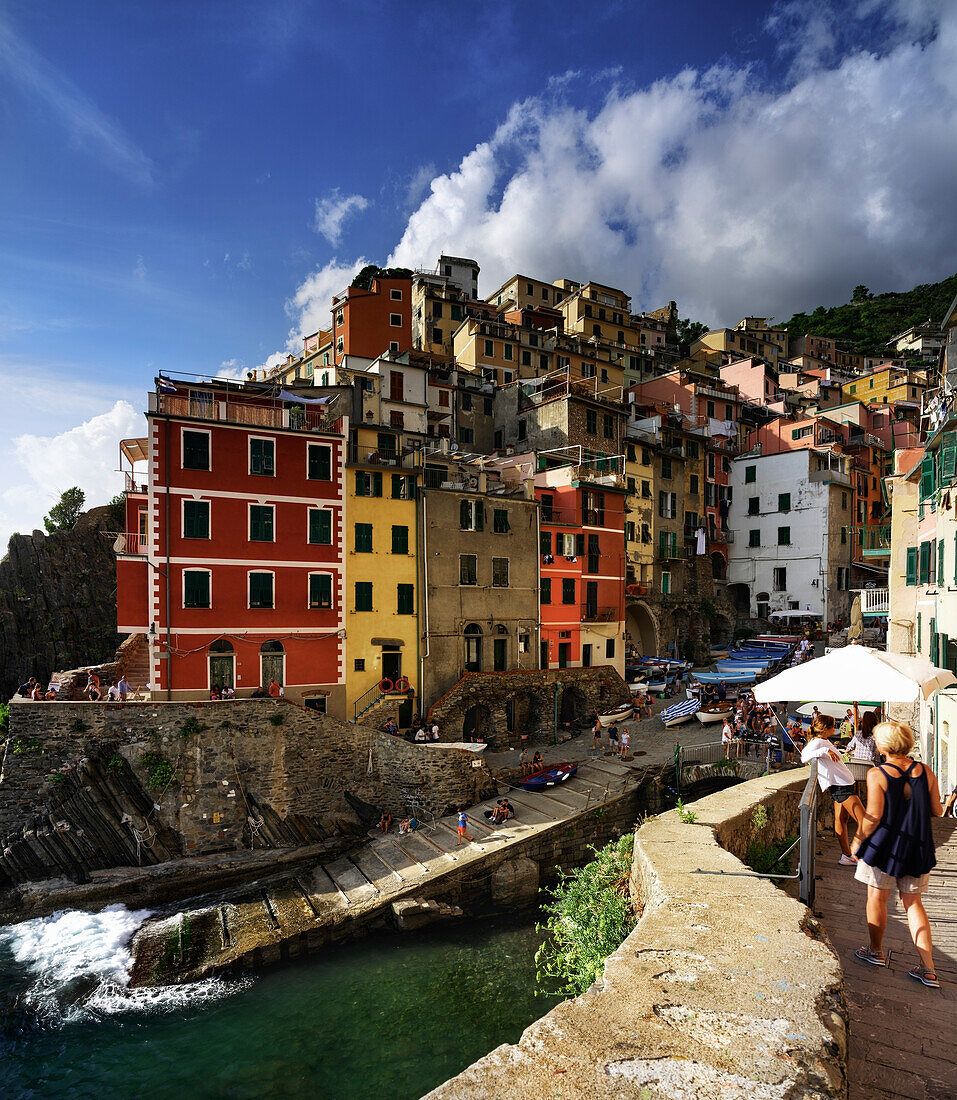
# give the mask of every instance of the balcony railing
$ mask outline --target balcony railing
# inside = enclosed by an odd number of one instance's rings
[[[859,545],[864,557],[886,557],[890,554],[891,544],[891,532],[889,522],[870,525],[865,525],[855,528],[855,534],[859,541]]]
[[[145,536],[141,536],[139,532],[122,532],[117,536],[116,551],[117,555],[122,555],[145,556],[147,552],[147,540]],[[119,540],[123,540],[121,545]]]
[[[199,400],[185,396],[160,393],[149,393],[149,411],[163,415],[239,424],[253,427],[342,434],[342,417],[330,418],[328,411],[293,404],[273,405],[260,405],[228,399],[219,393],[210,394],[211,400]]]
[[[581,516],[578,508],[568,508],[548,507],[542,504],[540,519],[543,525],[562,526],[581,526]]]
[[[383,451],[351,444],[349,448],[349,462],[358,464],[408,469],[416,468],[421,463],[421,452],[417,449],[404,453]]]
[[[825,468],[818,470],[811,470],[809,474],[809,481],[817,483],[840,485],[849,488],[851,487],[851,479],[848,473],[836,468]]]
[[[861,613],[865,616],[885,616],[889,614],[889,589],[885,588],[867,589],[860,592],[861,602]]]
[[[677,544],[673,545],[666,545],[658,544],[655,549],[655,555],[657,559],[662,560],[670,560],[668,561],[680,560],[685,556],[683,547],[679,547]]]
[[[588,603],[581,605],[581,622],[608,622],[617,621],[619,616],[619,610],[618,606],[601,606]]]
[[[124,471],[124,491],[127,493],[142,494],[148,494],[148,483],[136,480],[135,475],[128,471]]]

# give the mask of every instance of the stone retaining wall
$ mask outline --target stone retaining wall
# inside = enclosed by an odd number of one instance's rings
[[[0,839],[5,850],[29,833],[31,853],[16,873],[6,870],[14,882],[42,876],[35,864],[72,875],[77,863],[96,869],[117,865],[118,855],[94,852],[112,845],[87,844],[99,821],[110,832],[125,813],[132,818],[155,800],[161,809],[151,822],[178,836],[182,856],[250,847],[249,817],[264,819],[276,847],[312,843],[337,830],[341,821],[359,824],[343,797],[346,790],[364,801],[400,814],[412,798],[437,816],[480,800],[496,789],[484,759],[466,750],[415,745],[362,726],[349,725],[286,701],[265,699],[209,703],[166,703],[12,702],[10,710],[10,729],[0,770]],[[169,762],[173,780],[151,788],[147,752]],[[70,838],[62,823],[87,840],[68,858],[57,857]],[[127,805],[122,792],[103,782],[110,775],[124,778],[134,805]],[[5,852],[0,855],[0,879],[4,869]]]
[[[745,848],[753,830],[752,812],[759,803],[767,807],[769,824],[761,839],[796,831],[796,808],[808,773],[803,770],[744,783],[694,803],[697,824],[684,824],[673,810],[643,825],[636,835],[633,881],[644,912],[634,931],[607,961],[602,980],[585,995],[561,1004],[527,1029],[517,1045],[500,1047],[429,1094],[430,1100],[524,1100],[554,1096],[602,1098],[769,1100],[846,1097],[847,1019],[840,964],[807,909],[768,880],[751,876],[733,853]]]

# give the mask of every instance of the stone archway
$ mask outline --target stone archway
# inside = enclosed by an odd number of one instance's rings
[[[463,718],[463,739],[469,741],[478,738],[484,739],[488,737],[491,726],[491,713],[488,707],[481,704],[476,704],[467,709]]]
[[[562,692],[559,705],[559,721],[562,726],[573,726],[578,724],[587,716],[587,702],[583,693],[575,687],[567,687]]]
[[[727,579],[727,559],[720,551],[715,551],[711,553],[712,574],[715,581],[723,581]]]
[[[643,602],[629,602],[626,611],[626,629],[630,635],[631,643],[641,656],[659,656],[659,632],[657,620],[650,608]]]
[[[733,583],[728,585],[727,592],[727,596],[739,618],[751,618],[750,595],[750,587],[745,583]]]

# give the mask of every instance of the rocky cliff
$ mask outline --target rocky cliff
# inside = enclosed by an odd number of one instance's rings
[[[11,536],[6,556],[0,562],[0,699],[6,700],[27,677],[34,675],[45,685],[52,671],[110,660],[121,640],[116,631],[116,576],[109,510],[103,506],[85,513],[72,531]]]

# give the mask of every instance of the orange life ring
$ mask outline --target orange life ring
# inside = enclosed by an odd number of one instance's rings
[[[409,690],[410,684],[407,678],[401,677],[395,681],[394,690],[397,692],[405,692]]]
[[[392,692],[394,688],[393,682],[387,678],[383,678],[378,685],[380,691],[384,694]]]

